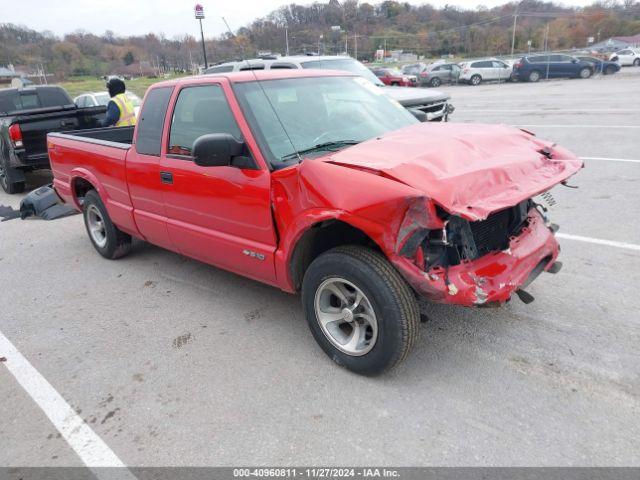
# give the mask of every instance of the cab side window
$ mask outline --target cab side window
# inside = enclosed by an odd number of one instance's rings
[[[147,95],[141,111],[137,129],[136,151],[141,154],[159,156],[161,152],[162,136],[165,116],[173,88],[171,87],[160,87],[151,90]]]
[[[180,93],[174,109],[169,137],[168,154],[186,156],[191,156],[193,145],[196,139],[205,134],[218,133],[227,133],[240,140],[243,138],[221,87],[217,85],[186,87]]]

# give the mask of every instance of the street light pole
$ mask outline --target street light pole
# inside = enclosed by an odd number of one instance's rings
[[[204,11],[202,5],[198,4],[195,7],[195,18],[199,21],[201,33],[202,48],[203,50],[204,66],[205,70],[208,66],[208,62],[207,62],[205,42],[204,37],[202,23],[202,19],[204,19]]]

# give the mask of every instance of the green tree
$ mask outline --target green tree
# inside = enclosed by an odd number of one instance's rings
[[[135,60],[133,53],[131,51],[127,51],[123,58],[125,65],[131,65]]]

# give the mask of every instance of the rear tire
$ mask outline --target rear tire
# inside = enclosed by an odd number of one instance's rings
[[[308,323],[314,337],[325,353],[337,363],[356,373],[372,376],[380,374],[399,364],[407,355],[416,341],[419,332],[420,314],[414,293],[391,264],[381,254],[360,246],[341,246],[326,252],[315,259],[305,273],[302,288],[302,301]]]
[[[474,86],[476,86],[480,85],[482,81],[482,77],[480,75],[476,74],[470,78],[470,79],[469,83]]]
[[[538,82],[539,81],[541,76],[539,71],[535,70],[534,70],[530,72],[528,76],[528,81],[534,83]]]
[[[636,58],[633,62],[633,66],[637,66],[636,67],[640,66],[640,58]]]
[[[440,78],[436,77],[435,77],[430,81],[429,86],[432,87],[436,88],[440,86],[442,82],[441,82]]]
[[[25,184],[24,180],[20,180],[16,181],[13,177],[17,176],[19,178],[24,179],[23,173],[14,168],[9,167],[9,153],[6,146],[3,141],[1,148],[2,147],[0,158],[0,185],[7,194],[11,194],[22,193],[25,189]]]
[[[121,231],[113,224],[103,203],[99,196],[95,190],[91,190],[84,196],[83,209],[83,214],[85,226],[91,242],[100,255],[108,259],[116,259],[126,255],[130,252],[132,245],[132,240],[131,236]]]

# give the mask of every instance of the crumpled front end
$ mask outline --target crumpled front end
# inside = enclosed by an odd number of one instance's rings
[[[438,212],[443,224],[438,226],[431,215],[431,221],[419,224],[420,219],[426,218],[415,205],[407,211],[398,235],[399,241],[397,252],[391,259],[402,275],[420,295],[431,301],[469,306],[485,306],[501,304],[509,300],[515,292],[523,296],[521,289],[527,286],[541,272],[551,269],[557,271],[554,265],[559,253],[559,246],[554,236],[553,229],[547,222],[532,200],[527,200],[513,207],[493,213],[485,220],[472,222],[442,211]]]

